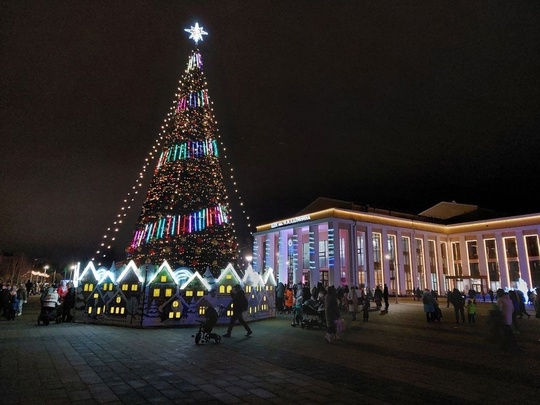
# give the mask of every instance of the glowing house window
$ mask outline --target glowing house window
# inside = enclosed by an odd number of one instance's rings
[[[232,275],[231,274],[227,274],[225,277],[225,279],[230,280],[232,279]]]
[[[122,290],[123,291],[127,291],[129,286],[128,284],[122,284],[121,288]]]
[[[247,286],[246,285],[245,290],[246,293],[250,293],[252,289],[252,288],[251,286]]]
[[[132,284],[131,289],[131,291],[137,291],[138,289],[138,285],[136,284]]]
[[[198,290],[196,295],[199,297],[204,296],[204,291],[200,290],[199,292]]]
[[[93,291],[94,287],[93,284],[89,283],[90,284],[85,284],[84,287],[84,291]]]
[[[185,293],[187,297],[192,297],[193,295],[193,291],[191,290],[186,290]]]
[[[173,292],[172,289],[173,288],[169,288],[165,289],[165,296],[167,297],[171,297]]]
[[[219,293],[225,293],[225,286],[223,285],[222,284],[219,288]]]
[[[165,283],[167,281],[167,277],[164,275],[163,274],[160,278],[160,282]]]
[[[106,291],[112,291],[113,289],[113,283],[104,283],[103,286],[103,290]]]
[[[156,288],[153,291],[153,297],[159,297],[160,295],[160,289]]]
[[[202,306],[200,306],[199,309],[199,315],[204,315],[205,313],[206,307]]]
[[[227,293],[230,293],[232,289],[232,286],[228,285],[230,286],[227,286]]]
[[[93,296],[94,299],[98,299],[99,295],[98,293],[95,293]]]
[[[90,307],[88,309],[88,314],[91,314],[93,309],[94,308]]]

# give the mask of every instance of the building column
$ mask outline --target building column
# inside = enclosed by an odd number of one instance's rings
[[[366,226],[366,288],[369,287],[370,289],[374,289],[375,278],[374,274],[373,245],[373,230],[370,224]]]
[[[481,234],[477,236],[476,240],[477,246],[477,250],[479,266],[479,272],[481,277],[485,276],[485,279],[481,278],[483,292],[487,294],[487,292],[490,288],[487,280],[489,279],[487,267],[487,258],[484,243],[483,237]],[[486,283],[484,286],[484,282]]]
[[[320,280],[319,252],[319,224],[314,224],[309,226],[309,232],[308,236],[309,240],[310,250],[309,259],[310,257],[309,270],[309,277],[310,289],[317,285]]]
[[[293,230],[292,239],[293,263],[294,283],[298,284],[302,282],[303,278],[303,271],[302,267],[298,261],[302,259],[299,256],[298,232],[298,228],[294,227]]]
[[[341,256],[340,252],[341,246],[340,247],[341,242],[340,235],[339,222],[335,221],[331,221],[331,225],[334,231],[334,237],[333,264],[334,264],[332,268],[329,268],[330,273],[329,276],[329,286],[332,285],[337,289],[341,284]]]
[[[277,262],[279,275],[279,279],[286,287],[288,284],[288,270],[287,266],[288,256],[287,234],[286,230],[280,230],[279,232]]]
[[[502,235],[499,231],[495,236],[496,241],[497,253],[497,258],[499,270],[499,274],[500,284],[502,288],[508,287],[510,286],[509,279],[508,268],[506,260],[504,241],[503,240]]]
[[[524,236],[522,230],[516,230],[515,234],[516,238],[516,242],[518,251],[518,256],[520,272],[520,276],[526,284],[528,289],[533,288],[532,283],[529,263],[528,258],[527,249]]]
[[[399,295],[405,293],[405,277],[404,272],[403,245],[402,232],[398,229],[396,233],[396,250],[395,255],[396,253],[395,261],[396,259],[395,268],[395,277],[396,277],[395,281],[396,293]]]

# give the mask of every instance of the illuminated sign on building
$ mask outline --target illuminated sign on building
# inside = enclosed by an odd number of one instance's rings
[[[304,221],[311,220],[311,216],[309,215],[305,215],[301,216],[285,220],[277,222],[271,224],[271,229],[275,228],[300,222]]]

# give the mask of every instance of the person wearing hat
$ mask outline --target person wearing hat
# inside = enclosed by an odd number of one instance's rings
[[[237,319],[241,325],[243,325],[246,331],[246,336],[249,336],[253,333],[249,326],[243,318],[243,312],[248,310],[248,301],[243,290],[240,285],[235,285],[231,291],[232,301],[230,305],[233,312],[231,316],[227,332],[223,337],[231,337],[231,333]]]

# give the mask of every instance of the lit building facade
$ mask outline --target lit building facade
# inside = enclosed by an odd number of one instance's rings
[[[372,288],[379,285],[387,284],[391,294],[406,295],[418,288],[442,292],[456,288],[462,291],[473,287],[477,292],[507,288],[517,288],[519,283],[529,288],[540,286],[540,214],[484,219],[470,219],[484,216],[477,206],[442,202],[418,215],[411,215],[364,207],[341,201],[320,198],[295,217],[257,227],[254,239],[253,266],[256,271],[272,268],[284,284],[307,283],[312,286],[320,282],[326,285],[362,285]]]

